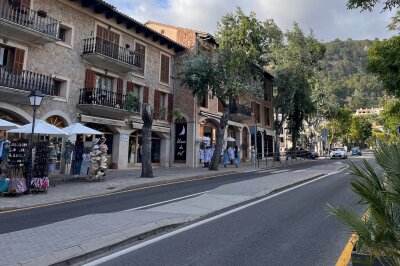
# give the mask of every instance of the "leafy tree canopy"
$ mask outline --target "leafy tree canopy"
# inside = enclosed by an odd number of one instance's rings
[[[367,140],[372,136],[372,125],[368,118],[361,116],[354,116],[352,120],[352,122],[350,130],[350,137],[351,141],[358,144],[362,146],[366,145]]]
[[[383,125],[384,127],[385,133],[389,133],[389,137],[391,142],[397,142],[399,138],[398,135],[397,130],[397,126],[400,125],[400,101],[398,100],[393,100],[386,106],[384,110],[381,114],[381,117],[383,121]]]
[[[283,34],[279,27],[275,24],[274,20],[269,19],[264,22],[259,21],[256,17],[256,14],[252,11],[248,16],[238,7],[235,14],[229,13],[222,17],[217,26],[217,31],[215,37],[221,48],[245,51],[247,58],[258,65],[263,66],[271,60],[270,56],[271,50],[274,46],[280,46],[283,38]]]
[[[400,0],[388,0],[384,1],[376,0],[348,0],[347,6],[349,9],[353,9],[360,8],[364,10],[372,11],[375,6],[379,3],[383,2],[383,10],[390,10],[396,7],[399,7],[400,3]]]
[[[387,40],[375,42],[369,51],[369,59],[367,67],[369,71],[377,75],[379,79],[382,83],[385,89],[397,97],[400,97],[400,48],[400,36],[396,36]]]

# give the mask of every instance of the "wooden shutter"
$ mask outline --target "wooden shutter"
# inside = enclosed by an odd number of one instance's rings
[[[155,119],[158,120],[160,116],[160,92],[157,90],[155,90],[154,93],[154,109]]]
[[[85,84],[85,88],[95,88],[96,86],[95,75],[95,71],[94,71],[90,69],[86,69],[86,75]]]
[[[149,102],[149,89],[148,87],[144,87],[143,94],[143,102],[144,104],[148,104]]]
[[[140,68],[137,72],[141,74],[144,74],[145,64],[145,60],[146,46],[143,45],[139,43],[136,43],[135,46],[135,50],[136,52],[139,56],[139,68]]]
[[[117,80],[117,88],[116,103],[121,105],[122,104],[123,90],[123,80],[119,78]]]
[[[129,82],[128,80],[126,88],[126,94],[130,93],[128,92],[133,92],[134,90],[134,84],[133,82]]]
[[[222,104],[221,100],[218,99],[218,112],[223,112],[224,110],[223,104]]]
[[[172,122],[173,118],[173,94],[168,94],[168,122]]]
[[[14,63],[13,67],[14,71],[15,74],[19,75],[21,74],[23,69],[24,57],[25,51],[21,49],[17,48],[15,48],[15,52]]]
[[[31,7],[31,0],[21,0],[21,6],[23,6],[29,8]]]
[[[160,80],[161,82],[169,84],[169,65],[170,65],[169,61],[169,57],[165,55],[162,54],[161,57],[161,67]]]

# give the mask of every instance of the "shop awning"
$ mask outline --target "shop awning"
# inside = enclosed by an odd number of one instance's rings
[[[81,114],[80,116],[81,118],[81,122],[84,122],[93,123],[107,125],[124,127],[126,125],[124,120],[117,120],[104,118],[86,115]]]
[[[168,127],[157,126],[153,125],[152,127],[152,131],[155,132],[166,133],[170,133],[170,128]],[[132,122],[132,128],[135,129],[142,129],[143,125],[143,124],[135,122]]]

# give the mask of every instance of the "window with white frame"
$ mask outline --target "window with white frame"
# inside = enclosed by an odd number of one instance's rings
[[[69,48],[72,48],[73,44],[73,36],[74,28],[72,25],[65,22],[61,22],[59,29],[59,36],[60,42],[59,40],[58,44],[65,46]]]
[[[53,76],[54,82],[54,95],[60,98],[66,99],[68,98],[69,84],[69,79],[67,78],[62,77],[58,76]]]

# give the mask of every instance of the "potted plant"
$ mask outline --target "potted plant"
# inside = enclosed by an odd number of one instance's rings
[[[129,112],[133,112],[135,109],[139,101],[138,97],[133,94],[132,92],[129,92],[126,97],[125,103],[126,107]]]
[[[44,18],[48,17],[47,16],[47,12],[43,10],[38,10],[37,13],[38,16]]]
[[[165,107],[161,107],[160,110],[160,117],[162,120],[166,120],[167,110]]]
[[[378,174],[369,162],[364,159],[362,167],[358,167],[353,163],[350,164],[350,171],[356,177],[351,182],[351,188],[360,198],[359,203],[367,207],[367,213],[361,219],[354,210],[348,208],[328,206],[329,211],[335,215],[351,230],[355,233],[358,239],[354,251],[352,255],[353,265],[400,265],[400,144],[382,145],[375,151],[374,157],[381,170]]]

